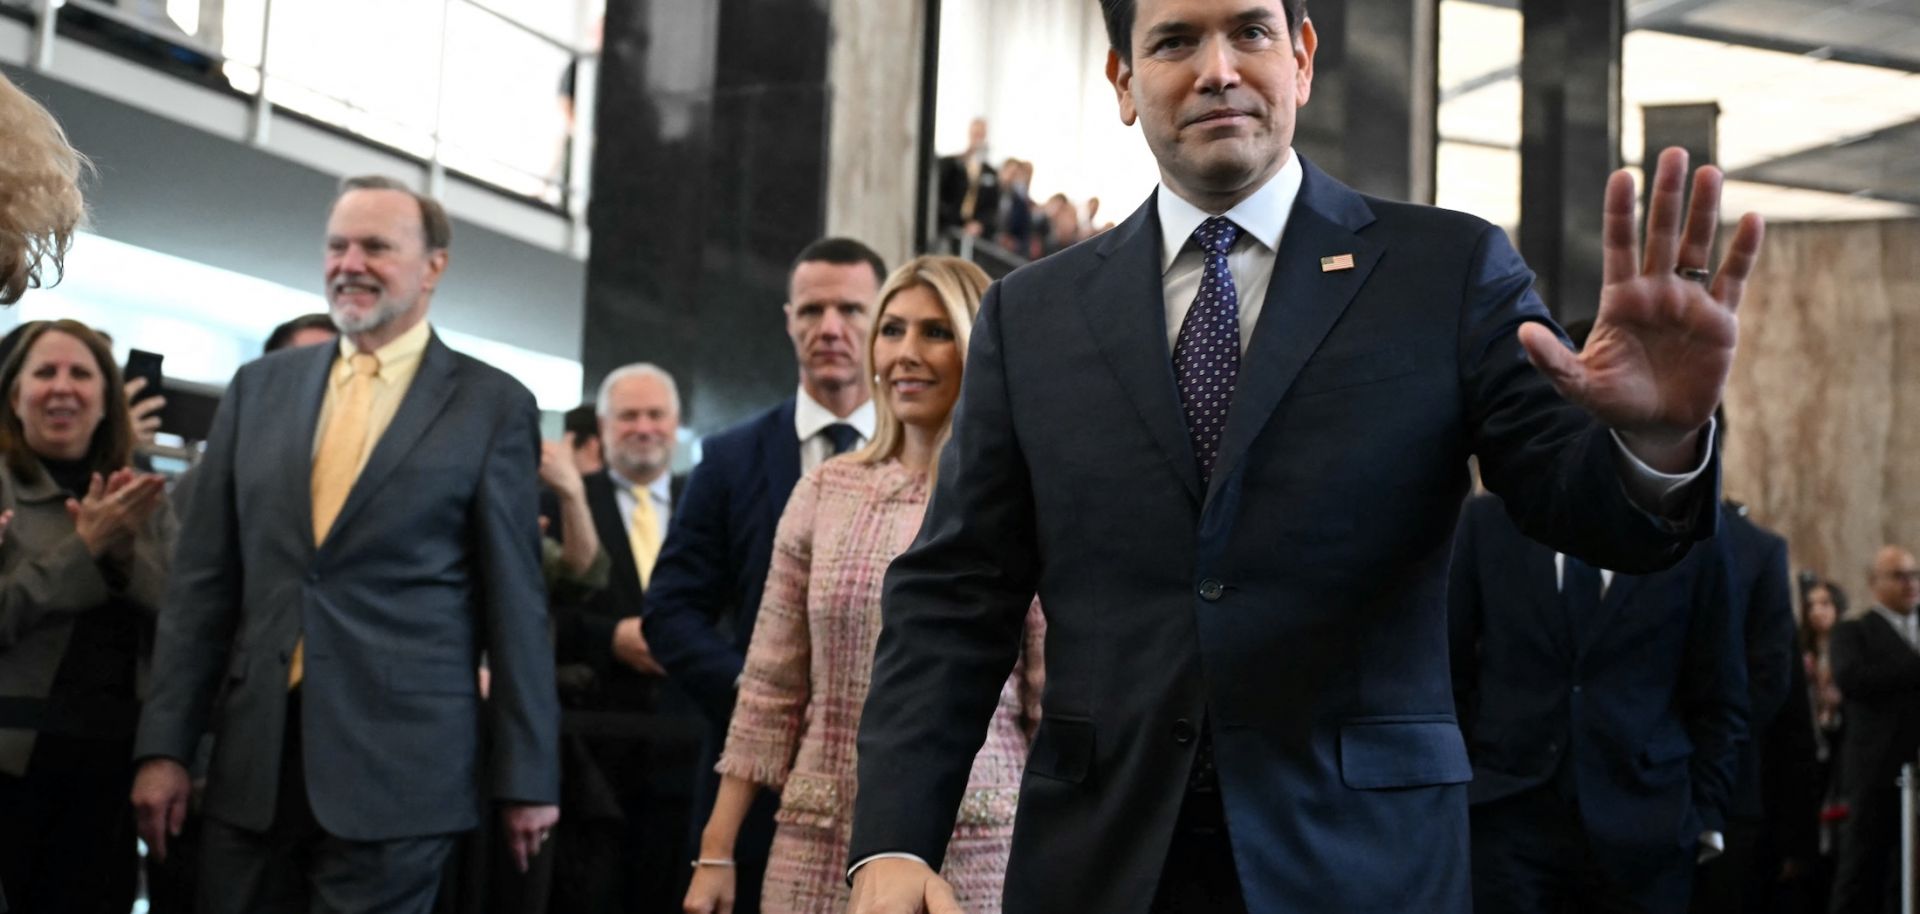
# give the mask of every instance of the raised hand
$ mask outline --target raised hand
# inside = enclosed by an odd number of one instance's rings
[[[142,527],[160,504],[164,494],[164,478],[153,474],[138,474],[123,468],[105,479],[95,473],[91,478],[88,491],[79,499],[67,499],[66,507],[77,534],[90,553],[96,557],[107,555],[123,556]]]
[[[1532,362],[1568,400],[1582,406],[1619,434],[1640,459],[1665,472],[1681,472],[1698,462],[1698,434],[1721,401],[1738,339],[1737,308],[1764,238],[1764,220],[1752,213],[1743,217],[1716,275],[1710,264],[1724,177],[1716,167],[1703,167],[1693,176],[1693,196],[1682,229],[1681,212],[1688,162],[1686,151],[1671,147],[1661,154],[1654,174],[1645,251],[1636,258],[1635,187],[1630,174],[1616,171],[1607,184],[1603,232],[1604,282],[1596,323],[1583,351],[1571,354],[1545,326],[1530,323],[1520,330],[1520,340]]]
[[[132,423],[136,442],[141,445],[153,445],[162,424],[160,414],[167,402],[164,396],[155,396],[143,401],[136,401],[137,396],[145,390],[148,383],[146,377],[136,377],[126,380],[124,390],[129,406],[129,418]]]

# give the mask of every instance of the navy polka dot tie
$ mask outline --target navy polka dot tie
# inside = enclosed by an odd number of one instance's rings
[[[1237,292],[1226,258],[1241,229],[1224,217],[1214,216],[1203,222],[1191,237],[1205,254],[1205,265],[1198,293],[1182,324],[1173,349],[1173,362],[1185,416],[1203,483],[1209,482],[1235,387],[1240,358],[1240,336]]]

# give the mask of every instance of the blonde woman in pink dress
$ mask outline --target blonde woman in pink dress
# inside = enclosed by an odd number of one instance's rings
[[[849,901],[845,871],[856,780],[856,737],[880,627],[881,586],[886,567],[915,537],[928,501],[936,454],[948,435],[972,321],[989,280],[975,265],[953,257],[920,257],[896,270],[883,287],[869,339],[870,364],[876,369],[876,433],[867,448],[820,465],[796,485],[779,524],[769,576],[718,771],[724,776],[683,908],[690,914],[730,914],[736,889],[731,861],[736,834],[757,790],[779,790],[781,804],[762,895],[762,914],[843,914]],[[1005,687],[975,763],[943,872],[969,914],[998,913],[1018,789],[1039,710],[1043,624],[1037,605],[1028,615],[1026,648]]]

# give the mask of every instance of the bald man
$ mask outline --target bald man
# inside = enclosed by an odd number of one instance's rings
[[[1920,754],[1920,614],[1920,566],[1911,552],[1893,545],[1881,548],[1869,572],[1872,609],[1835,627],[1831,648],[1835,679],[1845,696],[1844,716],[1847,721],[1841,757],[1840,783],[1851,813],[1841,826],[1838,863],[1830,909],[1837,914],[1879,914],[1897,909],[1896,852],[1899,845],[1899,802],[1896,783],[1900,767]]]

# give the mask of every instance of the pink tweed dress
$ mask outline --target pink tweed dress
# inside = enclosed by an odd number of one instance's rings
[[[889,564],[915,537],[930,495],[927,477],[891,461],[869,466],[844,457],[824,463],[797,483],[779,524],[766,585],[719,771],[781,791],[781,806],[761,899],[764,914],[843,914],[850,898],[844,879],[856,786],[856,738],[880,628],[882,579]],[[1039,713],[1044,625],[1037,604],[1029,610],[1025,650],[1006,686],[975,762],[942,872],[970,914],[996,914],[1000,905],[1020,779]]]

